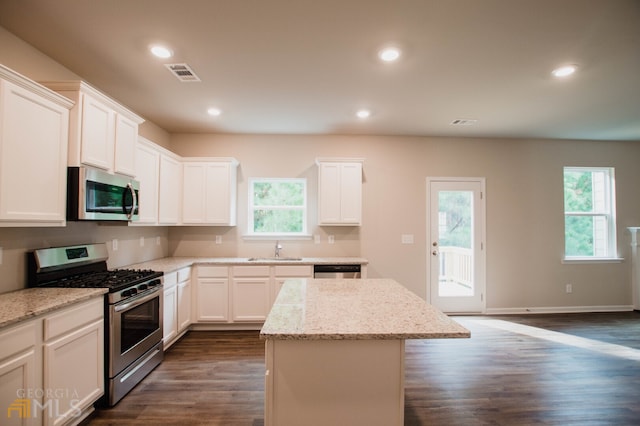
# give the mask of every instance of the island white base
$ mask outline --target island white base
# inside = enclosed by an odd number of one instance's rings
[[[404,340],[288,340],[266,339],[265,426],[271,426],[306,425],[304,426],[349,425],[383,426],[404,425]]]

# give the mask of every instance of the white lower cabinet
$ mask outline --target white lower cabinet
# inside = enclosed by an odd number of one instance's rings
[[[30,410],[33,403],[41,404],[42,399],[37,397],[35,402],[29,398],[29,389],[36,389],[40,386],[41,368],[38,367],[39,354],[40,350],[37,335],[41,333],[41,325],[37,320],[32,320],[0,333],[0,377],[0,404],[6,412],[6,418],[3,414],[2,425],[35,425],[40,424],[40,417],[27,416],[27,406]]]
[[[220,323],[245,325],[254,328],[256,324],[263,323],[266,319],[281,287],[285,280],[295,278],[313,278],[313,265],[235,265],[215,266],[203,265],[197,267],[197,285],[193,292],[193,305],[195,310],[193,320],[194,324]]]
[[[197,290],[194,295],[195,317],[196,322],[229,322],[229,267],[225,266],[197,266]]]
[[[270,310],[270,266],[233,266],[232,304],[233,322],[264,322]]]
[[[93,411],[93,405],[104,393],[104,303],[103,296],[54,311],[42,317],[32,319],[0,331],[0,404],[5,411],[1,425],[57,425],[76,424]]]
[[[163,323],[163,346],[165,350],[187,331],[187,329],[191,322],[191,292],[190,279],[191,267],[187,267],[164,275]]]
[[[43,388],[52,391],[45,393],[43,403],[46,409],[51,410],[42,417],[45,425],[62,425],[81,416],[83,411],[91,407],[94,402],[104,394],[104,309],[103,300],[99,298],[64,310],[45,317],[44,321],[43,370]]]

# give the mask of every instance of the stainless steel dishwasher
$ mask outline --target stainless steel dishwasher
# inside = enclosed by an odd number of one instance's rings
[[[340,279],[344,278],[357,279],[361,278],[361,264],[321,264],[319,265],[314,265],[314,278],[319,278]]]

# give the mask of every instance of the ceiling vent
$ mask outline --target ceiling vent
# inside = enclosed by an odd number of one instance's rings
[[[476,124],[478,120],[472,119],[456,119],[451,122],[450,125],[463,126],[468,126]]]
[[[174,74],[179,81],[184,82],[200,82],[200,79],[191,68],[187,64],[183,63],[184,64],[165,64],[165,67],[170,70],[172,74]]]

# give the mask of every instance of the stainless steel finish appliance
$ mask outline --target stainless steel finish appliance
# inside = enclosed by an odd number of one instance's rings
[[[361,278],[361,264],[320,264],[318,265],[314,265],[314,278],[324,278],[337,279],[346,278],[357,279]]]
[[[84,245],[39,249],[27,254],[29,286],[56,287],[103,287],[109,290],[105,298],[105,396],[102,401],[107,405],[113,406],[163,360],[162,336],[163,332],[163,273],[149,270],[107,269],[106,261],[108,256],[105,244],[88,244]]]
[[[139,216],[138,201],[140,187],[139,182],[127,176],[110,174],[101,170],[85,167],[69,167],[67,179],[67,220],[73,221],[84,220],[115,221],[137,221]]]

